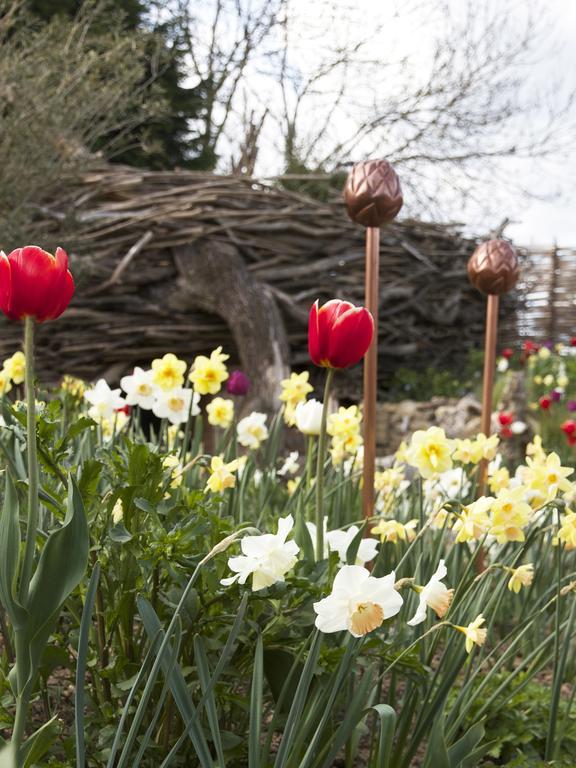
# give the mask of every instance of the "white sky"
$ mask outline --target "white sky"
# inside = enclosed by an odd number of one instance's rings
[[[490,186],[479,184],[476,191],[479,202],[467,200],[447,183],[443,187],[446,199],[443,204],[443,217],[464,223],[469,232],[484,235],[507,216],[511,221],[505,233],[521,245],[576,246],[576,134],[573,149],[555,162],[532,160],[508,160],[500,162],[501,178]],[[347,23],[353,18],[360,36],[383,22],[384,27],[372,50],[379,62],[397,61],[406,56],[413,83],[429,66],[433,43],[442,23],[441,8],[446,5],[459,16],[465,0],[336,0],[340,9],[348,8]],[[546,89],[559,80],[563,81],[564,91],[557,94],[558,104],[569,89],[576,91],[576,0],[475,0],[480,13],[490,13],[490,8],[505,9],[517,23],[520,31],[530,3],[539,3],[545,14],[537,20],[548,28],[548,41],[544,50],[535,52],[525,67],[534,85]],[[329,18],[319,15],[319,0],[289,0],[290,6],[300,16],[295,31],[297,53],[293,65],[296,74],[310,72],[320,58],[324,42],[331,46],[345,39],[349,31],[338,12]],[[235,96],[236,111],[255,106],[257,113],[270,103],[282,104],[278,89],[275,93],[259,66],[252,68],[246,84]],[[281,171],[281,134],[273,119],[268,119],[263,132],[256,174],[271,175]],[[318,116],[331,100],[330,83],[323,82],[316,95],[306,103],[305,118],[301,126],[313,132]],[[326,130],[332,140],[351,126],[353,118],[342,111]],[[212,0],[193,5],[198,18],[209,23],[211,17]],[[377,76],[387,97],[387,69],[383,65]],[[237,125],[232,123],[227,130],[232,145],[238,135]],[[514,140],[520,142],[525,123],[517,125]],[[409,196],[405,194],[405,214],[411,214]],[[522,196],[517,187],[532,191],[534,196]],[[482,205],[482,198],[492,203],[489,214]],[[439,164],[437,174],[436,184],[444,170]],[[406,15],[407,4],[417,9]],[[225,144],[223,158],[230,156]],[[261,1],[265,8],[267,0],[253,0],[257,4]],[[576,104],[572,118],[576,126]],[[506,192],[514,184],[514,192]]]

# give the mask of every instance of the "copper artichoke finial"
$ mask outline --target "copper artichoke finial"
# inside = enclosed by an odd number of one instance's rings
[[[484,294],[499,295],[506,293],[512,290],[516,284],[519,276],[519,265],[516,251],[508,241],[500,239],[493,239],[479,244],[469,260],[467,268],[469,278],[473,286]]]
[[[399,177],[390,163],[385,160],[369,160],[355,164],[348,177],[344,190],[344,198],[350,218],[355,222],[367,227],[380,227],[394,219],[403,205],[403,200]]]

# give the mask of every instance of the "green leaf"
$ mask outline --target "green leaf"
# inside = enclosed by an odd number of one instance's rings
[[[435,721],[432,727],[424,764],[425,768],[452,768],[452,765],[445,740],[444,725],[444,710],[442,709]]]
[[[59,736],[62,729],[56,715],[31,736],[27,740],[20,751],[20,761],[23,768],[32,768],[46,753]]]
[[[84,718],[85,684],[89,636],[100,573],[100,564],[96,563],[91,576],[82,613],[79,636],[76,675],[75,700],[75,724],[76,750],[76,763],[79,768],[85,767],[85,741]]]
[[[359,547],[363,537],[366,525],[365,524],[361,525],[359,530],[351,542],[347,550],[346,554],[346,558],[347,564],[351,565],[355,564],[358,553]]]
[[[49,536],[41,553],[37,568],[31,580],[28,607],[28,619],[24,634],[24,641],[29,647],[29,656],[31,664],[28,680],[29,685],[37,669],[42,652],[55,624],[61,608],[65,601],[80,582],[87,568],[89,549],[89,535],[83,503],[74,479],[69,476],[67,513],[63,525]]]
[[[480,722],[472,726],[461,738],[448,748],[448,752],[450,761],[451,768],[460,768],[464,760],[472,754],[484,736],[485,732],[484,723]]]
[[[390,768],[391,764],[392,751],[396,722],[396,714],[393,708],[386,704],[378,704],[370,708],[378,714],[380,725],[378,741],[376,765],[380,768]]]
[[[221,739],[217,708],[214,696],[213,686],[209,689],[211,675],[207,656],[203,640],[197,634],[194,638],[194,646],[196,665],[203,695],[206,699],[206,709],[208,722],[219,765],[224,766],[225,762],[224,753]]]
[[[261,633],[257,640],[252,679],[251,695],[250,700],[250,718],[249,733],[248,756],[248,768],[259,768],[260,764],[260,740],[263,706],[263,645]]]
[[[132,535],[125,527],[121,522],[109,530],[109,536],[112,541],[116,543],[126,543],[132,540]]]
[[[21,628],[26,621],[27,613],[17,600],[16,593],[16,585],[19,563],[20,535],[19,516],[19,504],[17,492],[10,473],[7,473],[6,480],[5,496],[2,514],[0,518],[0,600],[15,629]]]

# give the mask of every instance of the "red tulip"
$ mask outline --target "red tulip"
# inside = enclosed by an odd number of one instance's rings
[[[502,357],[509,359],[514,355],[514,350],[511,348],[504,348],[501,353]]]
[[[565,434],[569,436],[573,435],[576,431],[576,422],[572,420],[566,420],[560,427]]]
[[[315,365],[339,369],[351,367],[362,359],[371,344],[374,332],[374,322],[371,314],[365,307],[356,307],[349,302],[333,299],[319,307],[318,299],[310,309],[308,341],[310,357]]]
[[[513,435],[513,433],[509,426],[503,426],[500,430],[499,434],[501,438],[507,439],[511,438]]]
[[[0,251],[0,308],[5,315],[13,320],[21,320],[28,316],[39,322],[55,319],[61,315],[69,304],[74,292],[74,282],[68,267],[68,256],[62,248],[57,248],[55,257],[37,246],[27,246],[13,251],[7,255]]]
[[[498,420],[501,426],[505,427],[509,427],[514,421],[514,417],[512,413],[503,411],[498,414]]]
[[[552,403],[552,399],[550,397],[546,396],[542,396],[539,400],[539,404],[542,409],[547,411],[550,407]]]

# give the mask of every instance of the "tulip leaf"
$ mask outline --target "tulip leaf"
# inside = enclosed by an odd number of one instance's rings
[[[68,499],[66,516],[62,526],[48,537],[40,556],[37,568],[31,580],[29,598],[27,607],[29,615],[24,638],[29,646],[31,669],[27,684],[31,684],[34,673],[37,668],[45,645],[52,631],[63,603],[80,582],[86,570],[89,550],[89,535],[83,503],[75,481],[70,476],[68,487]]]
[[[19,504],[17,492],[11,474],[7,472],[4,504],[0,520],[0,600],[15,629],[22,627],[26,620],[27,612],[18,602],[16,596],[16,585],[19,563],[20,535],[19,516]]]
[[[85,765],[85,739],[84,716],[85,690],[85,677],[88,658],[89,636],[96,597],[96,593],[100,575],[100,564],[96,562],[91,576],[85,599],[80,626],[76,672],[75,701],[75,716],[74,720],[76,743],[76,763],[79,768]]]

